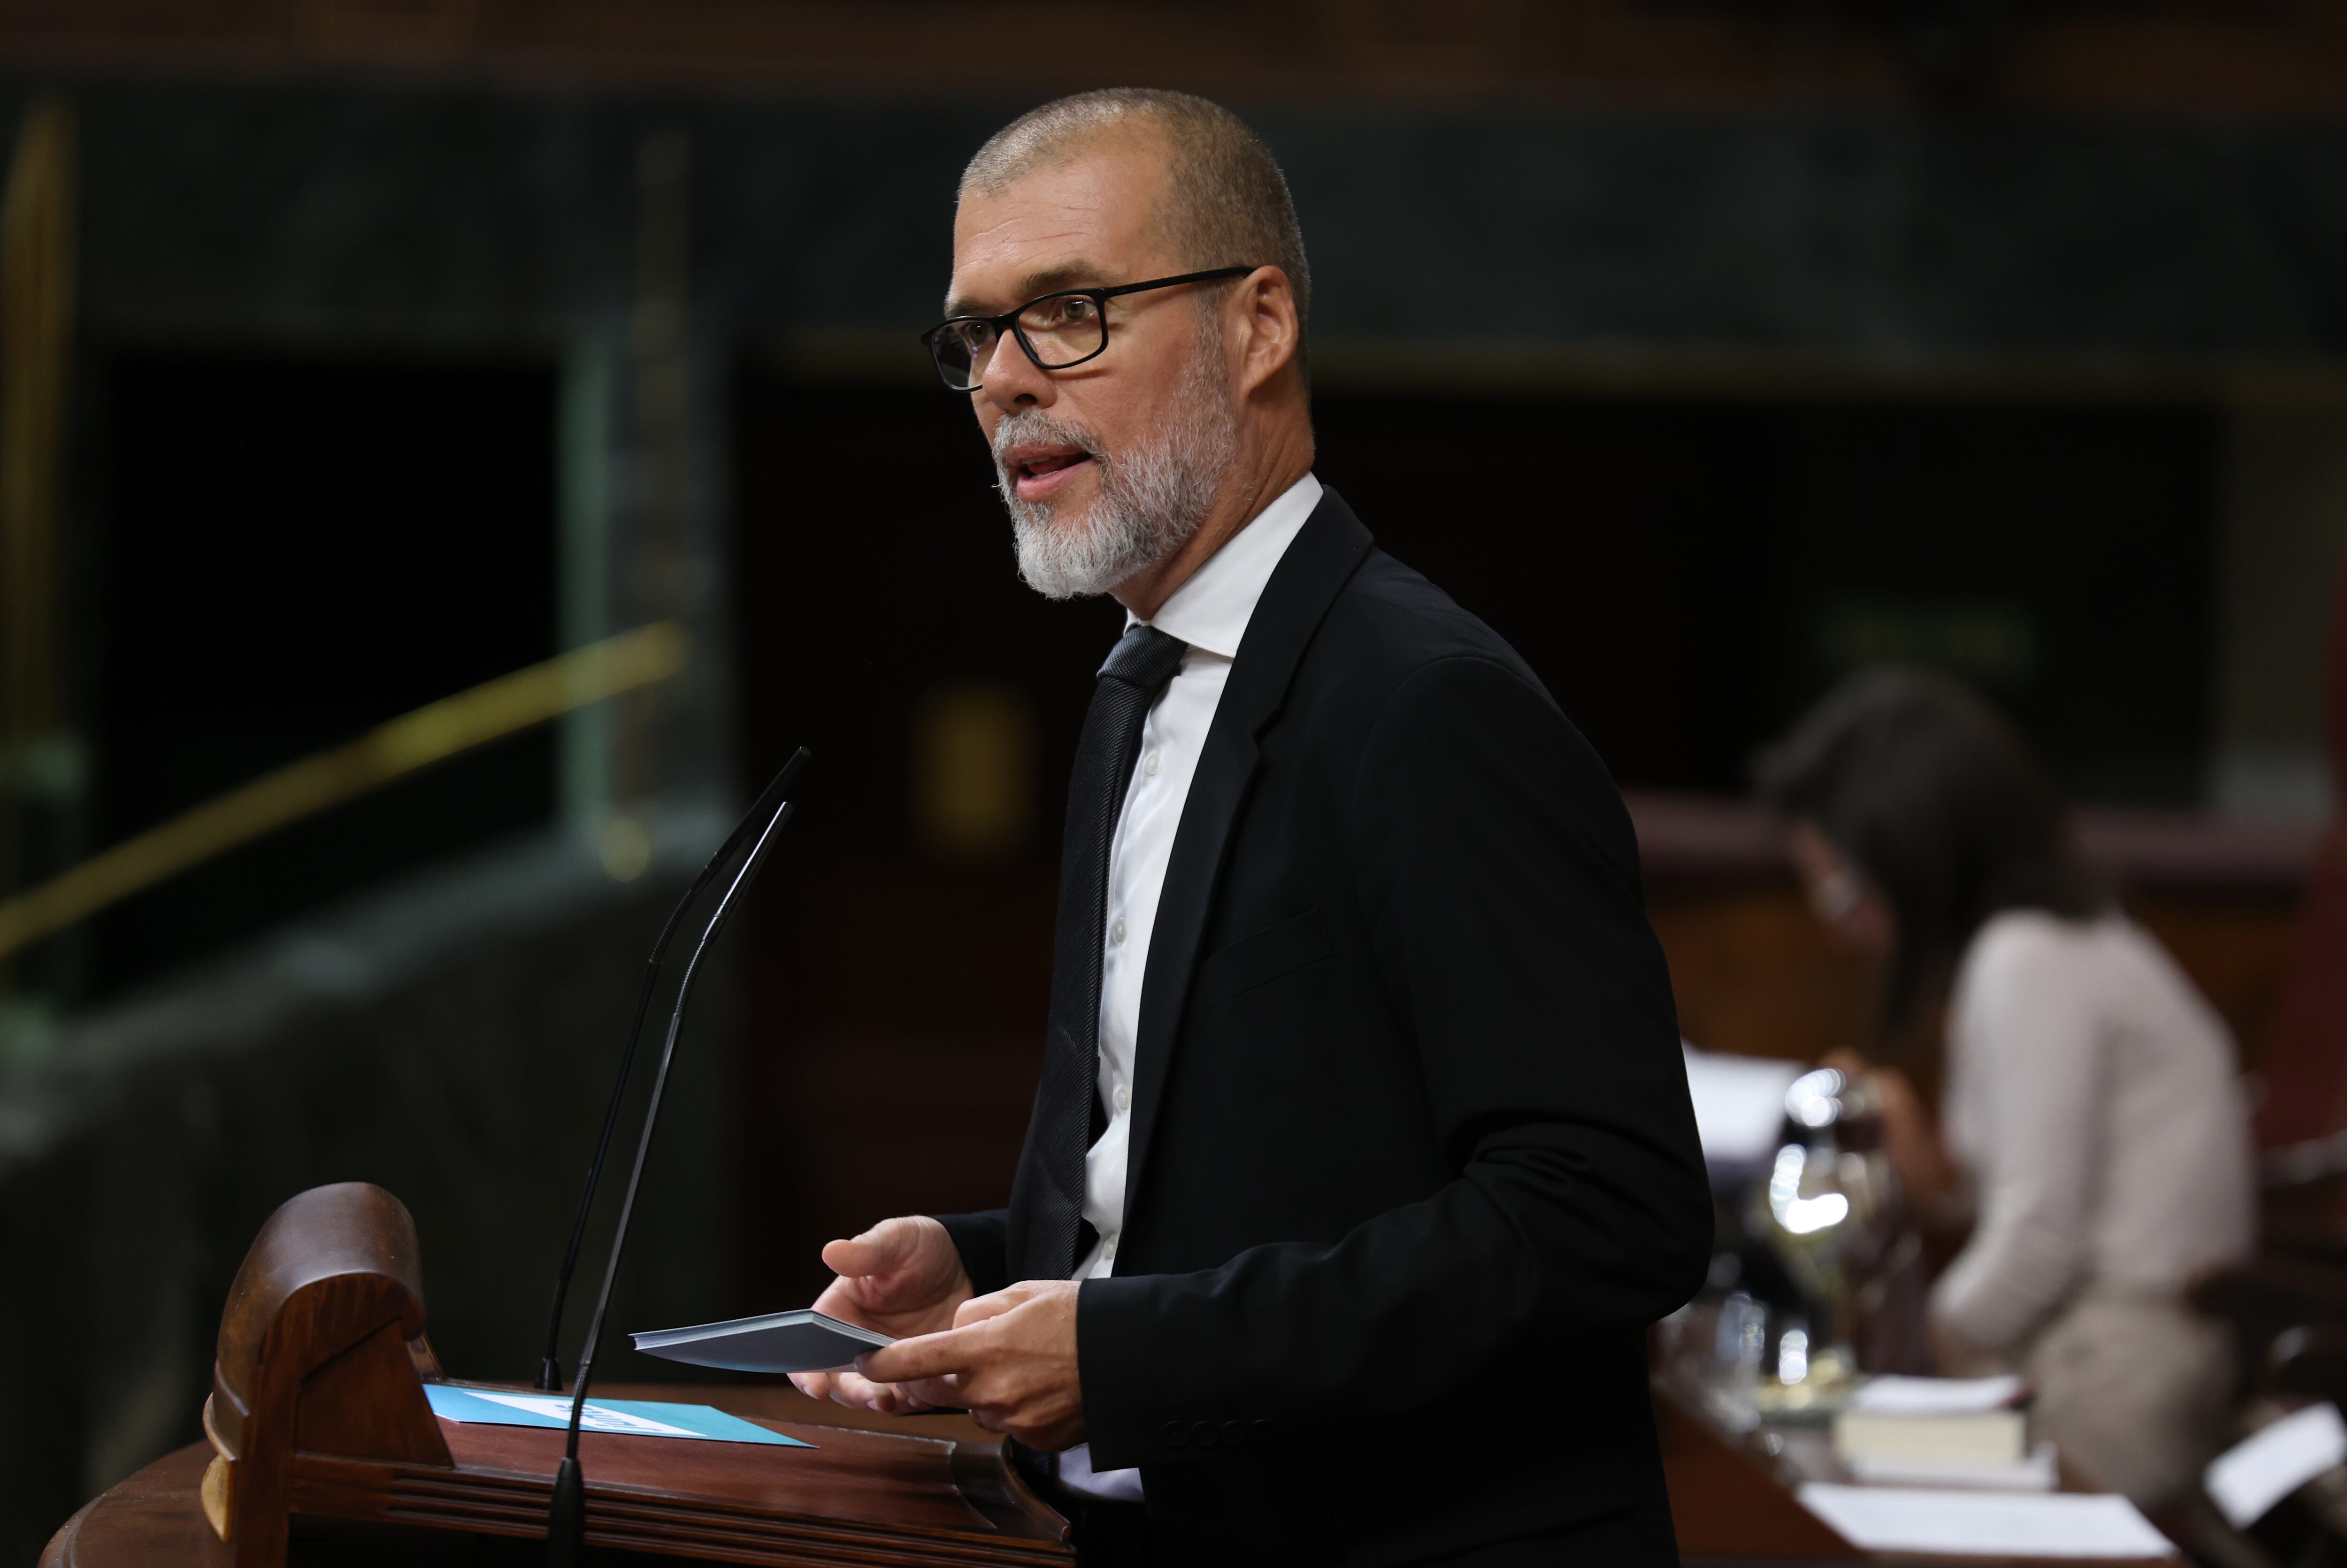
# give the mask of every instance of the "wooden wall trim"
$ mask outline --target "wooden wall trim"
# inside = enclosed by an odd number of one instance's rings
[[[2290,894],[2304,886],[2324,831],[2321,825],[2219,816],[2202,813],[2093,807],[2078,812],[2079,834],[2086,855],[2115,876],[2126,889],[2170,892]],[[1624,794],[1638,835],[1644,868],[1650,883],[1782,879],[1792,873],[1778,825],[1758,805],[1729,797],[1633,791]]]
[[[1585,0],[1565,6],[1502,0],[1436,7],[1384,0],[1202,0],[1126,4],[1071,0],[1019,14],[966,0],[911,0],[882,7],[840,0],[220,0],[200,6],[157,5],[152,0],[0,0],[0,61],[41,67],[187,71],[312,71],[345,67],[634,85],[787,87],[823,92],[914,92],[976,102],[1136,79],[1245,97],[1527,98],[1679,108],[1889,105],[1922,97],[1914,49],[1882,7],[1774,0]],[[2347,1],[2049,0],[1982,42],[1973,100],[2005,107],[2115,112],[2336,115],[2347,103]],[[1047,35],[1083,36],[1084,51],[1002,51],[999,41],[1013,19]]]

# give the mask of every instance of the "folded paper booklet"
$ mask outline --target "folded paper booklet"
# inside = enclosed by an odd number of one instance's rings
[[[1870,1483],[1972,1486],[2004,1491],[2051,1491],[2056,1481],[2052,1459],[2032,1454],[2024,1412],[2013,1407],[2026,1396],[2026,1387],[2019,1377],[1957,1379],[1885,1376],[1871,1378],[1857,1389],[1833,1423],[1831,1445],[1857,1480]]]
[[[2021,1465],[2029,1454],[2025,1416],[2020,1410],[1986,1410],[1957,1414],[1924,1415],[1891,1414],[1852,1408],[1835,1417],[1831,1442],[1838,1456],[1846,1461],[1928,1462],[1973,1466]]]
[[[891,1337],[805,1308],[694,1327],[636,1333],[631,1336],[634,1348],[644,1354],[707,1368],[775,1374],[834,1370],[850,1365],[858,1355],[895,1343]]]

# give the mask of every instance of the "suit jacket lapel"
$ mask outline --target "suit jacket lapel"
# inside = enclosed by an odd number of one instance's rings
[[[1136,1044],[1135,1092],[1128,1163],[1125,1214],[1133,1215],[1205,927],[1230,835],[1256,765],[1259,738],[1282,704],[1301,656],[1332,601],[1371,548],[1371,536],[1333,489],[1324,489],[1321,500],[1286,552],[1255,608],[1214,716],[1187,795],[1159,901],[1145,972]]]

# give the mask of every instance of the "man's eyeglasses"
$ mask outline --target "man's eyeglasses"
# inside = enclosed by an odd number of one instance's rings
[[[1035,365],[1047,371],[1069,368],[1100,355],[1107,346],[1106,301],[1120,296],[1184,284],[1237,277],[1257,269],[1239,265],[1106,288],[1071,290],[1044,294],[999,316],[958,316],[946,321],[921,334],[947,386],[957,393],[976,391],[1004,334],[1012,335]]]

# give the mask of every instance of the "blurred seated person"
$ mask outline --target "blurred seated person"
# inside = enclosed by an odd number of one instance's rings
[[[2226,1028],[2161,947],[2117,911],[2077,856],[2064,801],[2014,729],[1986,702],[1952,681],[1890,669],[1860,674],[1833,692],[1760,759],[1761,796],[1789,822],[1790,847],[1814,909],[1840,944],[1881,962],[1878,1039],[1902,1042],[1942,1107],[1936,1125],[1909,1075],[1845,1054],[1829,1063],[1871,1074],[1883,1098],[1886,1150],[1917,1213],[1972,1226],[1968,1242],[1932,1288],[1930,1328],[1941,1371],[1957,1376],[2017,1369],[2034,1386],[2041,1429],[2083,1473],[2150,1508],[2179,1501],[2224,1436],[2232,1373],[2225,1331],[2191,1311],[2183,1293],[2198,1275],[2247,1255],[2253,1245],[2253,1182],[2246,1110]]]

